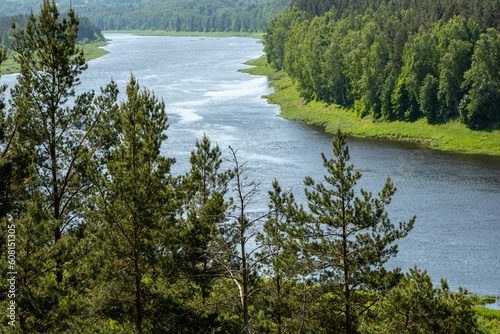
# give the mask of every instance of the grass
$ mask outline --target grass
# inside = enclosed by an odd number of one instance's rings
[[[107,41],[96,42],[87,44],[79,45],[84,47],[83,48],[86,61],[98,58],[110,52],[108,52],[100,47],[107,45]],[[20,69],[19,65],[14,61],[11,54],[6,61],[0,66],[0,70],[1,74],[6,74],[19,73]]]
[[[324,126],[327,132],[335,133],[338,127],[353,136],[371,138],[380,138],[418,143],[434,149],[464,153],[475,154],[495,155],[500,156],[500,130],[482,131],[474,131],[467,129],[465,125],[456,120],[440,125],[429,125],[424,118],[414,122],[390,122],[374,120],[371,116],[360,118],[353,112],[337,105],[328,105],[324,103],[315,101],[305,103],[300,99],[299,94],[290,78],[282,72],[277,72],[267,65],[264,57],[245,63],[257,67],[241,71],[251,74],[269,76],[273,81],[270,85],[275,88],[275,93],[265,97],[271,103],[279,105],[281,109],[280,116],[286,119]]]
[[[266,59],[265,56],[246,62],[245,65],[254,66],[246,69],[239,70],[239,72],[247,73],[253,75],[266,76],[272,80],[278,80],[286,77],[286,73],[283,71],[277,71],[266,65]]]
[[[263,33],[234,32],[186,32],[182,31],[176,32],[177,31],[153,30],[107,30],[102,33],[129,33],[144,36],[192,36],[215,37],[230,37],[234,36],[245,37],[250,37],[260,39],[263,37]]]
[[[16,63],[14,61],[12,57],[9,57],[8,59],[3,62],[2,63],[0,66],[0,73],[3,74],[7,74],[18,73],[20,70],[20,66]]]
[[[83,45],[84,53],[86,61],[87,61],[101,57],[109,53],[109,52],[101,48],[102,47],[107,45],[109,43],[106,41],[102,41]]]

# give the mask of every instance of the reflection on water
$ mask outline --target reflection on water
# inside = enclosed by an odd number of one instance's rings
[[[228,145],[237,148],[240,160],[247,161],[253,178],[262,181],[262,193],[253,210],[265,211],[267,204],[265,196],[274,178],[279,179],[283,187],[292,188],[298,200],[303,201],[303,177],[310,176],[319,181],[324,173],[320,152],[332,157],[331,134],[324,133],[322,128],[288,121],[276,116],[279,112],[278,107],[267,103],[261,96],[271,93],[266,79],[237,72],[245,61],[261,55],[262,45],[249,38],[145,37],[109,33],[106,37],[114,40],[105,48],[112,53],[91,62],[89,68],[83,76],[81,90],[97,89],[113,78],[122,92],[132,71],[142,86],[147,87],[164,99],[169,117],[168,139],[162,148],[163,154],[177,158],[174,173],[180,174],[189,170],[189,156],[196,140],[205,133],[220,146],[225,155],[229,159]],[[479,294],[500,295],[500,158],[446,153],[429,150],[415,144],[378,140],[349,138],[351,161],[363,174],[360,184],[364,189],[377,193],[390,175],[398,190],[388,210],[393,222],[406,221],[416,213],[417,217],[415,228],[406,239],[400,242],[400,254],[387,265],[401,267],[404,271],[415,266],[426,269],[437,283],[441,276],[446,276],[453,290],[462,285]],[[13,84],[13,76],[3,76],[2,81]]]

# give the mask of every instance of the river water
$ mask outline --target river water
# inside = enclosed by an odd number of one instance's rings
[[[89,68],[82,77],[81,91],[96,89],[114,79],[123,93],[131,72],[139,80],[139,84],[152,90],[165,101],[169,119],[168,139],[162,149],[163,154],[176,158],[174,174],[186,173],[189,168],[189,157],[196,139],[206,133],[213,142],[219,144],[226,158],[230,158],[228,146],[237,149],[240,161],[248,161],[250,177],[261,182],[261,196],[255,200],[252,211],[263,212],[266,208],[266,195],[274,178],[278,179],[284,188],[292,188],[299,201],[304,203],[303,177],[310,176],[319,181],[325,173],[320,156],[321,151],[332,157],[331,134],[324,133],[322,128],[285,120],[279,117],[279,107],[269,104],[261,96],[272,93],[266,78],[236,72],[246,66],[241,63],[262,55],[262,46],[255,39],[238,37],[220,38],[188,37],[143,37],[125,34],[106,34],[111,43],[104,48],[112,53],[88,63]],[[416,225],[407,238],[399,242],[399,255],[386,265],[390,267],[400,267],[405,271],[415,266],[427,270],[437,284],[442,276],[447,278],[452,290],[462,286],[480,295],[500,295],[500,158],[483,156],[446,153],[431,150],[415,144],[349,138],[349,145],[352,164],[362,172],[361,187],[374,193],[379,192],[389,175],[398,189],[388,210],[392,222],[406,221],[416,213]],[[1,82],[14,84],[15,75],[1,77]]]

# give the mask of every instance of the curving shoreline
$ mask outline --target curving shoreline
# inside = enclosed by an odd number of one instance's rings
[[[374,120],[369,116],[361,118],[351,111],[335,105],[330,105],[320,102],[312,101],[306,104],[302,102],[290,78],[282,71],[278,72],[266,64],[265,56],[244,63],[254,67],[241,70],[241,72],[257,75],[267,76],[271,81],[269,85],[275,88],[275,92],[265,97],[270,103],[279,105],[281,109],[280,117],[290,120],[325,126],[327,132],[333,133],[340,127],[352,136],[414,142],[433,149],[461,153],[500,156],[500,130],[482,131],[473,131],[468,129],[457,120],[445,124],[435,125],[429,125],[424,118],[414,122],[389,122]]]

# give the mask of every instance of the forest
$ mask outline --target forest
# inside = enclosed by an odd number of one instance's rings
[[[131,75],[123,102],[117,102],[117,85],[112,81],[98,92],[74,93],[86,64],[76,40],[79,21],[73,9],[61,21],[56,3],[45,0],[39,16],[30,15],[25,28],[14,31],[12,48],[22,70],[7,102],[2,98],[0,108],[0,271],[7,293],[0,294],[1,331],[19,333],[400,333],[486,333],[490,324],[473,309],[479,298],[464,289],[451,292],[445,279],[435,287],[426,271],[417,267],[404,274],[398,269],[387,271],[383,265],[398,252],[396,241],[411,233],[416,217],[394,224],[388,218],[387,209],[397,189],[389,177],[376,196],[359,187],[362,174],[349,164],[349,146],[340,128],[332,143],[334,158],[323,157],[325,180],[304,179],[306,203],[297,203],[292,192],[281,188],[277,179],[267,193],[268,211],[257,214],[251,210],[253,201],[261,195],[257,183],[248,177],[246,162],[239,161],[237,148],[230,148],[230,157],[224,158],[221,149],[204,136],[197,141],[190,157],[191,168],[180,176],[170,173],[175,159],[160,155],[160,146],[167,144],[168,119],[163,101]]]
[[[163,1],[159,0],[151,1],[140,0],[132,1],[77,1],[57,1],[62,9],[69,9],[70,3],[78,14],[88,18],[103,30],[154,30],[204,32],[264,32],[267,25],[273,18],[280,14],[288,7],[290,0],[195,0],[182,1],[178,0]],[[39,5],[39,0],[19,0],[15,1],[7,1],[0,3],[0,12],[4,15],[27,14],[33,7],[36,11]]]
[[[458,119],[470,129],[497,129],[499,125],[500,87],[500,36],[498,30],[500,26],[500,3],[496,1],[417,0],[413,1],[364,1],[318,0],[310,1],[294,0],[288,11],[270,23],[264,37],[266,57],[269,64],[277,69],[284,69],[286,73],[295,83],[304,101],[316,100],[339,105],[361,116],[371,115],[375,120],[388,121],[398,120],[411,122],[424,117],[429,124],[439,124]]]

